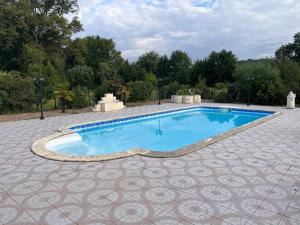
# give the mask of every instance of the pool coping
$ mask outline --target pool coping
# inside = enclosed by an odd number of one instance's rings
[[[31,147],[31,151],[35,154],[39,156],[47,159],[59,161],[80,162],[86,162],[101,161],[110,160],[128,157],[136,155],[140,155],[149,157],[162,158],[167,158],[183,156],[220,141],[241,132],[250,128],[266,122],[279,116],[283,114],[282,112],[261,110],[257,109],[245,109],[240,107],[220,106],[216,107],[212,106],[198,105],[194,105],[192,106],[184,107],[180,107],[172,109],[158,111],[151,113],[146,113],[136,114],[133,116],[129,116],[119,117],[112,119],[106,119],[86,122],[84,123],[75,124],[58,128],[57,132],[53,134],[38,140],[33,143]],[[153,151],[147,150],[142,148],[134,149],[130,149],[126,151],[118,153],[87,156],[73,156],[55,152],[47,149],[45,146],[50,140],[77,133],[69,129],[72,127],[81,126],[89,124],[112,122],[117,120],[121,120],[138,117],[150,116],[154,114],[158,114],[171,112],[181,110],[185,110],[192,109],[197,107],[214,108],[224,108],[242,110],[246,111],[267,112],[271,112],[272,114],[249,123],[243,125],[239,127],[233,128],[228,131],[222,133],[213,137],[203,140],[176,150],[167,152]]]

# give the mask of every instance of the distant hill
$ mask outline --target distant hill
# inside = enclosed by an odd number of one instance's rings
[[[249,64],[264,63],[269,63],[274,61],[276,59],[272,58],[265,58],[263,59],[254,59],[240,60],[236,63],[241,64]]]

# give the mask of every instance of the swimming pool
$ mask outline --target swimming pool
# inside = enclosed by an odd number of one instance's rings
[[[75,157],[83,157],[120,154],[135,150],[137,151],[148,152],[164,154],[172,153],[177,150],[202,141],[210,141],[211,139],[229,131],[246,125],[257,120],[268,117],[274,112],[248,110],[229,108],[203,107],[193,107],[186,109],[181,109],[145,115],[119,119],[110,121],[105,121],[69,127],[74,133],[47,141],[45,148],[55,153]]]

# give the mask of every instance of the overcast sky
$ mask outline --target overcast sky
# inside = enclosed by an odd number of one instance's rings
[[[142,54],[149,51],[154,50],[162,54],[169,54],[176,49],[184,50],[194,59],[207,57],[210,52],[224,49],[231,50],[241,59],[268,57],[273,56],[275,50],[281,45],[292,41],[294,33],[300,32],[300,0],[79,0],[80,11],[79,16],[84,28],[80,36],[93,35],[99,35],[106,38],[112,38],[124,57],[132,61]]]

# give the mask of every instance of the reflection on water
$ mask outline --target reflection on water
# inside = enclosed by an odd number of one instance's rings
[[[120,126],[116,127],[103,129],[95,129],[94,131],[88,130],[90,131],[86,132],[79,133],[83,141],[88,142],[93,140],[95,136],[100,136],[108,134],[113,134],[118,132],[122,130],[122,127]]]
[[[177,121],[182,121],[190,117],[192,115],[188,114],[186,115],[182,115],[172,116],[172,120]]]
[[[158,123],[158,129],[156,131],[156,135],[158,135],[162,136],[163,134],[163,132],[161,126],[161,121],[159,118]]]
[[[213,112],[215,113],[207,112],[202,112],[203,115],[206,116],[207,119],[211,122],[217,122],[222,124],[226,122],[229,122],[235,117],[237,116],[232,113],[228,112],[224,113],[225,112]]]

